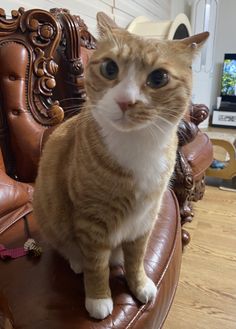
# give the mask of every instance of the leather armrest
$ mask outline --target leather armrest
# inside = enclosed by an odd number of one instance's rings
[[[33,189],[30,185],[18,182],[9,177],[4,171],[0,169],[0,234],[6,230],[10,226],[18,220],[28,213],[32,211],[32,203],[31,205],[32,199]]]
[[[187,144],[181,148],[181,151],[184,155],[190,165],[193,174],[194,180],[198,179],[208,168],[212,162],[213,158],[213,148],[209,138],[206,134],[199,131],[196,137],[192,142]]]

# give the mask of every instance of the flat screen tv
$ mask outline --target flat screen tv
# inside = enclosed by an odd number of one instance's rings
[[[222,101],[228,102],[232,102],[236,103],[236,53],[234,54],[225,54],[224,59],[223,69],[221,85],[221,93]]]

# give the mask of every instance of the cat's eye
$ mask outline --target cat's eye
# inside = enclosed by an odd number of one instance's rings
[[[155,89],[160,88],[166,85],[169,81],[169,75],[167,71],[163,69],[157,69],[153,71],[148,75],[146,83],[150,88]]]
[[[117,66],[116,62],[111,59],[107,59],[101,64],[100,69],[100,71],[103,76],[104,77],[109,80],[113,80],[117,78],[119,71],[118,64]]]

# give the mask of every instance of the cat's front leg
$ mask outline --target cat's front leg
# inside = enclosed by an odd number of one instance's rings
[[[109,284],[109,266],[110,250],[100,248],[93,245],[85,248],[88,250],[83,250],[84,257],[83,258],[83,262],[84,278],[86,298],[85,306],[91,317],[98,319],[103,319],[112,313],[113,307],[113,302],[111,298],[111,294]]]
[[[144,267],[144,256],[148,239],[150,234],[145,234],[144,236],[140,237],[135,240],[130,242],[126,242],[122,245],[124,253],[125,265],[126,278],[128,282],[129,287],[137,299],[141,301],[142,303],[146,303],[154,299],[156,295],[157,289],[155,285],[151,279],[146,275]]]

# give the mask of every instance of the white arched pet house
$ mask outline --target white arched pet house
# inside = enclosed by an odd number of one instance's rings
[[[139,16],[133,20],[127,28],[128,31],[135,34],[145,37],[150,38],[156,38],[162,40],[166,39],[170,40],[175,39],[181,39],[187,37],[191,34],[191,26],[188,18],[185,14],[181,13],[182,14],[177,15],[175,19],[173,20],[156,21],[152,21],[148,18],[143,16]]]

